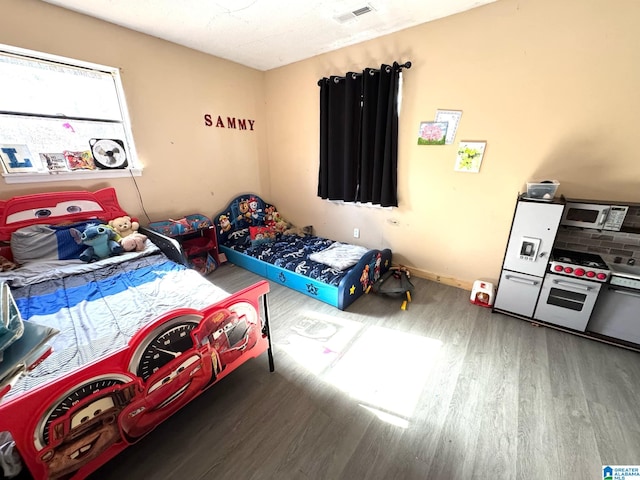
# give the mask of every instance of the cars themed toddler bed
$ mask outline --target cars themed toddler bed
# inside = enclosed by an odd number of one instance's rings
[[[219,251],[224,253],[229,261],[271,280],[343,310],[363,294],[391,265],[391,249],[369,250],[364,247],[342,243],[303,233],[285,221],[275,207],[254,194],[246,194],[235,197],[224,210],[215,214],[212,220],[216,226]]]
[[[236,293],[226,292],[179,262],[184,256],[169,238],[140,228],[148,237],[143,250],[127,252],[86,263],[78,258],[77,244],[69,243],[69,228],[88,228],[86,223],[101,223],[124,215],[112,187],[94,192],[62,192],[23,196],[0,202],[0,240],[5,242],[0,254],[19,267],[0,273],[0,282],[9,287],[8,307],[0,309],[3,314],[19,310],[24,326],[41,325],[58,334],[47,340],[53,351],[36,364],[27,372],[0,376],[0,472],[9,477],[26,470],[34,478],[84,478],[201,393],[249,359],[268,351],[269,367],[273,370],[268,327],[267,281],[261,281]],[[3,362],[30,339],[25,328],[23,335],[2,351]],[[26,237],[34,241],[32,250],[16,243]],[[9,366],[0,362],[0,372],[6,372]]]

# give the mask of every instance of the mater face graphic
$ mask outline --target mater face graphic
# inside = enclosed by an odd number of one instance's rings
[[[134,396],[136,389],[134,384],[124,385],[124,380],[103,378],[86,383],[74,389],[53,405],[41,421],[36,438],[36,446],[43,449],[39,458],[46,464],[49,471],[49,478],[56,479],[70,475],[97,457],[114,444],[120,442],[122,438],[118,424],[118,415]]]

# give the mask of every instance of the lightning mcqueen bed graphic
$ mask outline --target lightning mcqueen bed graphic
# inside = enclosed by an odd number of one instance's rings
[[[68,227],[80,228],[86,221],[99,223],[124,215],[112,187],[94,192],[62,192],[23,196],[0,202],[0,254],[21,264],[20,268],[0,273],[0,280],[7,283],[24,321],[49,326],[61,332],[49,341],[54,351],[32,370],[0,390],[0,444],[35,478],[84,478],[246,361],[267,352],[270,370],[274,369],[270,346],[267,303],[268,283],[264,280],[231,295],[184,266],[186,259],[175,242],[154,232],[144,231],[150,237],[143,252],[129,252],[87,264],[72,257],[64,244]],[[24,232],[36,239],[37,253],[13,243]],[[0,465],[16,465],[0,457]],[[54,241],[54,249],[39,248]]]

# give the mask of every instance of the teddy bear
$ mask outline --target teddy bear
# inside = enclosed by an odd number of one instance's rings
[[[137,231],[139,227],[139,223],[135,221],[132,221],[131,217],[127,216],[118,217],[109,221],[108,224],[119,236],[123,238]]]
[[[125,251],[140,251],[144,250],[146,239],[147,241],[147,236],[138,232],[139,226],[138,222],[134,221],[128,216],[124,216],[122,217],[118,217],[108,222],[108,224],[118,236],[117,240]]]

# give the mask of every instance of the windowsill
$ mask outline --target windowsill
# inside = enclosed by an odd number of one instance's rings
[[[45,172],[39,173],[2,173],[5,183],[10,184],[35,183],[46,182],[95,179],[116,178],[135,176],[142,176],[142,168],[132,168],[130,169],[98,170],[90,171],[79,171],[52,173]]]
[[[388,206],[389,207],[384,207],[378,204],[373,204],[370,202],[365,203],[357,202],[348,202],[341,200],[337,200],[325,199],[327,202],[339,205],[370,208],[377,209],[381,209],[390,210],[398,207],[394,207]]]

